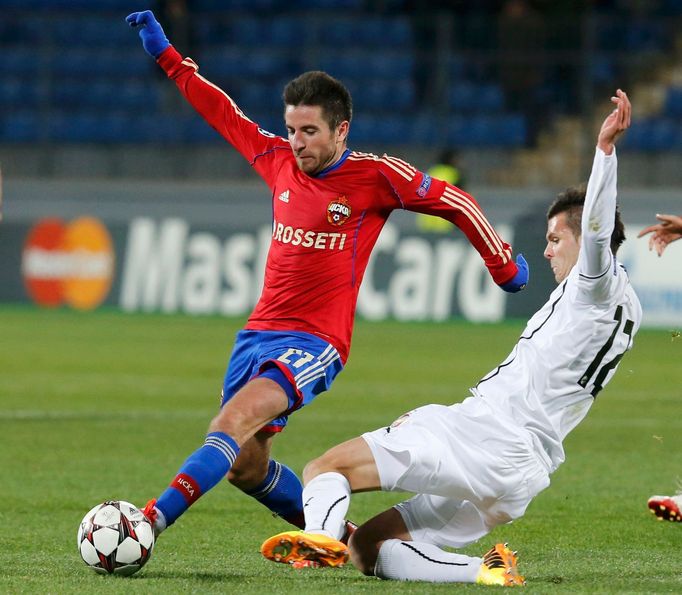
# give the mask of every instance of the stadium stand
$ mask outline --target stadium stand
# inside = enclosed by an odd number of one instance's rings
[[[612,88],[615,83],[632,85],[679,44],[675,17],[682,17],[682,0],[659,0],[651,10],[620,16],[604,2],[588,16],[589,33],[577,40],[550,41],[542,57],[532,56],[531,67],[541,63],[542,78],[527,93],[527,109],[519,109],[499,75],[510,56],[501,56],[495,35],[477,36],[497,16],[483,8],[417,12],[408,1],[322,0],[194,0],[187,18],[188,36],[179,38],[191,46],[178,48],[198,61],[202,74],[232,94],[250,117],[274,132],[282,134],[280,89],[287,80],[308,69],[323,69],[345,81],[354,95],[355,111],[352,141],[366,145],[418,146],[428,150],[452,144],[463,150],[527,150],[543,140],[538,134],[535,112],[553,110],[552,116],[538,123],[552,134],[551,124],[592,111],[588,99],[599,90]],[[158,5],[146,0],[36,0],[29,4],[19,0],[0,0],[4,14],[0,26],[0,49],[3,54],[3,76],[0,85],[0,144],[28,143],[209,145],[220,142],[215,133],[181,103],[153,61],[142,54],[137,36],[126,27],[122,17],[129,11]],[[623,148],[632,151],[682,150],[682,79],[670,79],[659,109],[635,124]],[[418,20],[416,13],[427,16],[427,22]],[[583,26],[578,14],[575,27]],[[569,44],[592,43],[588,47]]]

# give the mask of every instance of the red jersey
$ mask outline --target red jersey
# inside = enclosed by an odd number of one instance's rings
[[[262,294],[245,327],[252,330],[299,331],[311,333],[331,343],[345,362],[349,352],[358,292],[370,254],[385,222],[395,208],[442,216],[460,228],[483,259],[494,281],[502,285],[516,276],[517,268],[511,257],[511,247],[502,240],[469,194],[443,181],[431,178],[400,159],[346,150],[339,161],[314,176],[302,173],[287,139],[269,133],[247,118],[226,93],[199,75],[197,65],[170,46],[159,57],[158,62],[189,102],[204,119],[242,154],[265,181],[272,192],[273,225]]]

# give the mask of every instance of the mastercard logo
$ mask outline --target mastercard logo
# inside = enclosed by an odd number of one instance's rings
[[[40,220],[30,231],[25,242],[22,255],[22,273],[26,289],[33,301],[41,306],[55,307],[65,304],[79,310],[91,310],[101,304],[109,293],[113,278],[115,260],[112,241],[108,230],[98,219],[91,217],[82,217],[68,223],[56,218]]]

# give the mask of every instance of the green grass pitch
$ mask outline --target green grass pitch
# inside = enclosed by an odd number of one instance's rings
[[[288,526],[226,483],[208,493],[158,541],[149,565],[131,579],[96,575],[83,564],[75,548],[78,523],[88,509],[104,499],[124,499],[142,505],[166,486],[185,457],[201,444],[208,422],[216,409],[225,364],[241,320],[154,315],[128,315],[108,310],[92,314],[4,307],[0,311],[0,593],[331,593],[485,591],[488,587],[386,582],[360,575],[351,565],[340,569],[298,570],[264,561],[257,552],[261,541]],[[674,491],[682,474],[682,340],[670,330],[642,330],[614,380],[600,395],[587,418],[566,440],[567,461],[553,477],[552,485],[532,503],[523,519],[502,527],[464,551],[478,555],[496,541],[508,541],[520,554],[520,569],[527,579],[529,593],[607,593],[682,592],[681,549],[682,525],[656,522],[645,507],[648,495]],[[523,326],[519,321],[492,326],[453,321],[443,324],[360,323],[357,327],[350,361],[331,391],[292,417],[289,427],[276,441],[274,455],[300,473],[305,462],[336,443],[385,424],[412,407],[429,402],[449,403],[463,399],[472,384],[508,354]],[[399,494],[356,494],[349,516],[360,522],[402,498]]]

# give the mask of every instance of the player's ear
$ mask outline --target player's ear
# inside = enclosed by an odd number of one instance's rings
[[[337,136],[339,141],[346,141],[348,136],[350,123],[345,120],[338,125],[337,130]]]

